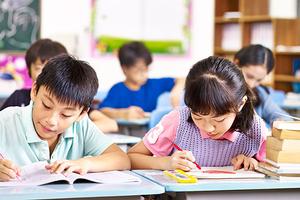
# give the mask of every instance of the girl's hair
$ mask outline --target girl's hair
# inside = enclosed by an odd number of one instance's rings
[[[273,70],[274,66],[274,57],[272,52],[270,49],[259,44],[255,44],[257,45],[250,45],[245,47],[241,49],[235,54],[234,59],[237,63],[240,68],[246,67],[250,65],[261,65],[265,66],[267,70],[267,74],[271,72]],[[260,98],[258,94],[258,92],[256,88],[254,88],[253,91],[255,98],[254,103],[253,101],[254,106],[256,106],[260,105],[262,100]],[[265,92],[269,93],[268,89],[265,88],[265,86],[261,86],[267,91]]]
[[[218,116],[232,112],[237,113],[237,115],[231,127],[231,130],[238,130],[245,132],[250,128],[254,115],[254,111],[252,102],[253,100],[253,95],[245,80],[241,71],[235,64],[223,58],[211,56],[196,63],[190,70],[186,79],[184,100],[186,105],[190,108],[192,112],[198,113],[204,115],[212,114]],[[241,111],[239,113],[239,109],[242,104],[242,100],[244,96],[247,96],[247,100]]]
[[[239,67],[246,67],[249,65],[263,65],[266,67],[267,71],[267,73],[271,72],[274,67],[274,57],[272,51],[268,48],[258,44],[254,45],[250,45],[245,47],[240,50],[235,54],[234,59],[235,60],[238,62]]]

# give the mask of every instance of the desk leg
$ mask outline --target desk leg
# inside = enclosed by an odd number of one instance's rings
[[[176,193],[176,197],[173,199],[178,200],[220,200],[218,199],[225,200],[241,200],[239,199],[248,200],[280,200],[284,199],[293,200],[299,200],[300,198],[300,189],[278,189],[274,190],[254,190],[232,191],[218,191],[198,192],[180,193]]]

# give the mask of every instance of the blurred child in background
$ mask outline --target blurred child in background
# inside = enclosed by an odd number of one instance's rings
[[[184,79],[164,78],[160,78],[156,79],[148,78],[148,74],[149,66],[152,62],[152,55],[142,42],[131,42],[123,45],[118,52],[118,56],[122,70],[125,76],[125,80],[116,84],[109,90],[108,94],[99,107],[102,112],[113,118],[134,119],[146,118],[146,112],[151,112],[156,108],[158,96],[165,92],[170,92],[171,102],[174,107],[179,106],[180,99],[180,95],[183,90]]]
[[[256,97],[256,101],[254,103],[255,109],[258,115],[262,117],[268,125],[271,125],[274,120],[279,119],[285,119],[292,120],[284,115],[288,115],[289,114],[279,107],[273,100],[271,96],[271,92],[269,88],[260,84],[266,76],[273,70],[274,66],[274,57],[272,52],[270,49],[258,44],[256,45],[250,45],[243,48],[236,53],[234,57],[234,61],[241,69],[247,83],[251,88],[253,90]]]

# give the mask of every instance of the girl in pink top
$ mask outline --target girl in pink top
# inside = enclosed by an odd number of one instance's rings
[[[260,117],[255,114],[253,107],[253,95],[248,86],[239,68],[231,62],[225,59],[217,57],[209,57],[195,64],[191,69],[186,79],[184,100],[187,106],[176,109],[168,114],[153,128],[146,134],[142,141],[131,148],[128,152],[132,165],[132,169],[180,169],[188,171],[195,167],[194,161],[202,166],[224,166],[233,165],[235,169],[243,168],[246,170],[253,170],[257,165],[258,161],[263,160],[265,156],[265,137],[266,130],[265,125]],[[184,151],[178,151],[175,147],[177,145]]]

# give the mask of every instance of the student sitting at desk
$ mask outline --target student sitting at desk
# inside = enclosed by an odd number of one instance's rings
[[[272,51],[268,48],[261,45],[250,45],[243,48],[236,53],[234,57],[234,62],[241,68],[247,83],[253,90],[256,97],[254,105],[257,113],[270,126],[274,120],[279,119],[283,119],[292,120],[286,117],[288,113],[281,109],[272,99],[270,93],[270,89],[264,86],[260,85],[264,78],[273,70],[274,66],[274,59]]]
[[[99,107],[101,111],[111,117],[116,119],[120,118],[129,120],[145,118],[146,116],[145,112],[152,112],[156,107],[158,97],[165,92],[171,92],[171,101],[174,106],[179,106],[180,96],[183,89],[184,79],[165,78],[153,79],[148,79],[148,67],[152,61],[152,57],[150,51],[140,42],[131,42],[123,45],[119,50],[118,55],[121,67],[125,76],[125,81],[117,83],[109,90],[108,94]]]
[[[9,107],[0,112],[0,153],[5,157],[0,160],[0,181],[7,181],[16,178],[17,174],[23,175],[19,172],[20,166],[40,161],[50,161],[51,164],[46,166],[49,171],[53,173],[66,173],[75,172],[83,174],[89,172],[93,172],[113,170],[124,170],[130,168],[130,162],[128,157],[125,153],[97,128],[95,124],[87,117],[87,113],[98,87],[98,81],[96,73],[87,63],[73,58],[67,55],[60,55],[49,60],[33,85],[31,92],[31,103],[25,107]]]
[[[128,152],[132,165],[132,169],[159,169],[163,170],[172,169],[181,169],[187,171],[195,168],[195,162],[202,166],[209,167],[228,166],[233,164],[235,169],[243,168],[246,170],[253,170],[257,165],[259,160],[263,160],[265,156],[265,150],[266,128],[263,121],[254,111],[252,102],[253,96],[250,89],[246,83],[242,73],[235,64],[225,59],[216,57],[209,57],[193,65],[186,79],[184,99],[186,106],[177,109],[164,116],[161,121],[144,136],[143,140],[131,148]],[[184,151],[176,151],[177,146],[182,149]]]
[[[49,59],[55,56],[62,54],[67,54],[67,50],[61,43],[47,39],[41,39],[33,43],[27,51],[25,57],[26,65],[28,69],[29,75],[32,79],[33,83],[37,78],[41,72],[44,66]],[[93,122],[104,132],[117,131],[118,127],[116,121],[106,116],[98,110],[92,110],[88,113]],[[7,107],[12,106],[27,106],[30,102],[30,95],[31,89],[21,89],[17,90],[12,94],[8,98],[4,103],[0,109],[1,110]]]

